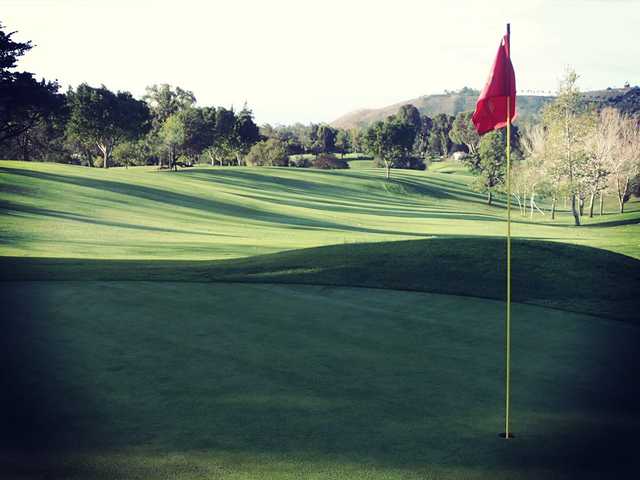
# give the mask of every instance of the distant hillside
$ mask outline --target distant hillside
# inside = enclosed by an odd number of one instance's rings
[[[423,114],[431,116],[441,113],[455,115],[459,112],[473,110],[479,93],[470,89],[464,89],[459,92],[450,92],[443,94],[427,95],[401,102],[385,107],[377,109],[361,109],[346,114],[331,122],[331,126],[346,129],[366,126],[378,120],[384,120],[387,116],[395,114],[403,104],[413,104]],[[518,109],[521,120],[536,115],[544,104],[553,98],[549,96],[541,96],[523,95],[518,97]]]
[[[616,89],[611,88],[604,90],[586,92],[586,96],[593,100],[606,106],[611,106],[617,108],[623,113],[632,115],[640,113],[640,87],[634,86],[635,87],[615,88]]]
[[[377,109],[361,109],[343,115],[331,123],[333,127],[349,129],[366,126],[378,120],[384,120],[387,116],[395,114],[403,104],[412,104],[418,108],[422,114],[433,116],[440,113],[455,115],[459,112],[473,110],[479,93],[470,89],[462,89],[461,91],[435,95],[427,95],[397,103],[389,106]],[[640,87],[627,87],[625,88],[612,88],[604,90],[585,92],[585,96],[599,103],[618,108],[625,113],[632,114],[640,112]],[[555,97],[549,96],[519,95],[517,104],[520,121],[534,118],[545,104]]]

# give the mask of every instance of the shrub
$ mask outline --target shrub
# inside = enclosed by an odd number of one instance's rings
[[[289,166],[301,168],[308,168],[312,166],[312,161],[308,158],[300,156],[292,158],[289,158]]]
[[[312,162],[313,168],[326,169],[348,169],[349,165],[347,161],[338,158],[333,155],[329,154],[319,154]]]
[[[251,149],[245,158],[246,163],[253,166],[289,166],[289,160],[285,143],[275,138],[272,138],[265,141],[259,142],[253,145]]]

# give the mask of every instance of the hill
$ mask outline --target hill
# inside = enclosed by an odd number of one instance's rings
[[[383,120],[388,116],[395,114],[403,104],[413,104],[423,114],[430,116],[442,113],[454,115],[462,111],[474,110],[479,92],[468,89],[464,89],[458,92],[449,92],[445,94],[428,95],[408,100],[377,109],[363,109],[348,113],[331,122],[331,126],[346,129],[363,127],[379,120]],[[518,102],[519,119],[525,119],[535,117],[544,104],[554,97],[547,96],[519,95]]]
[[[413,104],[423,114],[431,116],[441,113],[455,115],[460,112],[474,110],[479,92],[466,88],[456,92],[448,92],[444,94],[422,96],[377,109],[361,109],[346,114],[331,122],[332,127],[348,129],[364,127],[396,113],[402,105]],[[628,114],[634,114],[640,112],[640,87],[625,87],[585,92],[586,97],[600,105],[615,107]],[[555,97],[551,96],[529,95],[518,95],[518,112],[520,121],[535,118],[543,106]]]
[[[198,167],[174,173],[144,167],[100,169],[54,164],[3,161],[0,165],[0,214],[3,218],[0,255],[43,257],[125,259],[186,259],[197,260],[234,258],[323,245],[460,236],[503,236],[505,211],[499,199],[495,207],[487,207],[483,195],[471,191],[468,186],[472,179],[460,165],[453,163],[436,163],[427,171],[392,171],[392,182],[385,182],[382,169],[364,169],[340,171],[276,168],[224,168]],[[534,222],[518,216],[512,230],[517,238],[548,239],[607,249],[640,258],[640,246],[621,240],[638,230],[639,204],[634,198],[628,206],[629,213],[621,216],[612,214],[585,220],[585,226],[577,230],[572,227],[568,211],[564,208],[556,222],[540,215]],[[611,197],[607,212],[616,211]],[[611,229],[601,226],[618,222],[619,226]]]

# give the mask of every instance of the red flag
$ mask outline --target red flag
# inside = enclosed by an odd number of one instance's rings
[[[516,119],[516,87],[514,70],[510,59],[509,44],[509,34],[503,37],[487,82],[478,99],[472,121],[477,131],[481,135],[495,129],[504,128],[507,124],[507,112],[508,104],[507,100],[509,97],[509,111],[511,122]]]

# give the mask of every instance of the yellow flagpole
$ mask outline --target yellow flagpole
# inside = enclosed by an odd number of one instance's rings
[[[510,438],[509,422],[510,410],[510,359],[511,341],[510,337],[511,319],[511,193],[510,170],[510,132],[511,128],[510,101],[510,96],[507,96],[507,125],[506,129],[507,133],[506,147],[507,177],[507,274],[506,307],[505,344],[505,425],[505,439]],[[507,24],[508,51],[510,57],[510,24]]]

